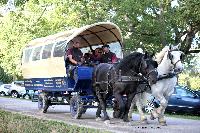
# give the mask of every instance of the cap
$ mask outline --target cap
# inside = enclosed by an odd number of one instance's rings
[[[106,48],[104,47],[110,48],[110,46],[108,45],[103,45],[102,48]]]

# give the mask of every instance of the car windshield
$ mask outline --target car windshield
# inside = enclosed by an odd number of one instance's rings
[[[181,88],[177,88],[177,90],[176,90],[178,95],[183,96],[195,97],[194,96],[194,94],[188,90]]]
[[[24,81],[15,81],[14,84],[18,86],[24,87]]]

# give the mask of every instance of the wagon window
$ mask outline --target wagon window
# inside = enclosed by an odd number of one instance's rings
[[[36,47],[33,52],[32,61],[35,61],[40,59],[40,55],[42,46],[38,47]]]
[[[32,51],[32,49],[26,49],[24,53],[24,63],[28,63],[29,61],[30,56]]]
[[[54,57],[60,57],[64,56],[65,49],[66,45],[66,41],[61,41],[57,43],[56,43],[53,54]]]
[[[54,43],[50,44],[49,44],[44,47],[42,54],[42,59],[46,59],[51,57],[51,52],[53,44]]]

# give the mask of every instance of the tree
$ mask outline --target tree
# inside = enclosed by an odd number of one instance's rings
[[[184,53],[188,54],[190,53],[189,48],[190,50],[192,44],[195,37],[194,35],[197,33],[199,34],[200,18],[200,12],[198,9],[200,8],[200,4],[198,0],[178,0],[179,5],[172,7],[171,0],[161,0],[157,1],[151,0],[147,1],[143,0],[125,0],[123,1],[119,0],[112,3],[112,7],[116,14],[113,20],[118,24],[119,24],[124,36],[127,37],[126,42],[128,47],[132,47],[134,48],[141,47],[141,42],[144,46],[144,48],[151,50],[160,50],[164,45],[168,44],[172,44],[176,45],[181,43],[181,49]],[[181,41],[181,37],[186,34],[186,37],[184,41]]]
[[[163,48],[164,45],[181,43],[181,50],[188,54],[192,51],[188,51],[193,43],[195,35],[199,34],[200,16],[200,12],[199,8],[200,4],[199,0],[178,0],[178,6],[172,6],[172,0],[157,0],[159,1],[151,0],[113,0],[115,1],[107,0],[78,0],[80,1],[68,0],[64,1],[58,0],[15,0],[15,4],[17,8],[15,12],[11,12],[5,16],[0,18],[0,28],[1,32],[0,37],[0,64],[6,73],[12,75],[16,79],[21,78],[21,59],[22,51],[28,42],[34,39],[77,27],[101,21],[111,21],[118,25],[121,29],[126,47],[134,51],[138,46],[150,51],[158,51]],[[0,4],[6,4],[7,0],[3,0]],[[185,37],[182,42],[181,38],[185,35]]]

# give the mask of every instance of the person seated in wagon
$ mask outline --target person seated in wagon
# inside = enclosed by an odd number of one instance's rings
[[[102,47],[104,54],[102,55],[101,62],[104,63],[115,63],[119,60],[118,59],[115,53],[111,52],[109,48],[110,48],[109,45],[103,45]]]
[[[91,56],[91,61],[92,59],[93,63],[98,64],[102,62],[101,60],[102,58],[102,53],[103,53],[102,49],[98,47],[99,48],[96,48]]]
[[[74,38],[76,39],[72,40],[73,44],[73,47],[68,49],[67,49],[65,57],[65,65],[67,74],[69,74],[71,78],[72,75],[70,74],[72,74],[75,67],[75,66],[80,65],[81,65],[84,59],[83,58],[83,54],[79,47],[80,47],[80,40],[78,38]]]

